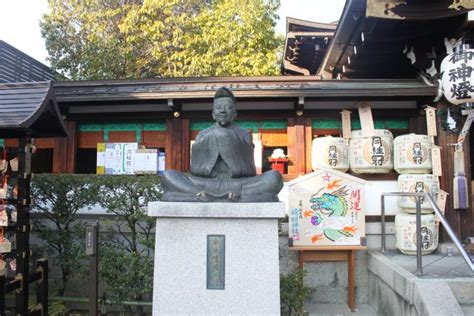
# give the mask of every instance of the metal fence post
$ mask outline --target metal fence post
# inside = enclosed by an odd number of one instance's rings
[[[385,211],[384,194],[382,194],[381,197],[381,251],[384,252],[385,252]]]
[[[421,248],[422,244],[421,235],[421,200],[420,196],[416,196],[415,198],[416,204],[416,241],[417,263],[417,267],[416,274],[419,275],[423,275],[422,266],[422,250]]]

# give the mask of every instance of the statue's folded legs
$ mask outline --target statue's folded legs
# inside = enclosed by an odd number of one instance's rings
[[[277,195],[283,186],[281,174],[274,170],[265,172],[264,174],[251,177],[241,178],[218,179],[210,178],[202,178],[168,169],[163,175],[161,179],[164,192],[162,197],[162,201],[168,201],[191,202],[195,201],[208,202],[218,201],[247,202],[273,202],[278,201]]]

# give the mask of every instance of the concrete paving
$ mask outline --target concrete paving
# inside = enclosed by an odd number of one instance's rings
[[[376,316],[375,310],[367,304],[362,304],[356,307],[355,312],[351,312],[347,305],[343,304],[313,304],[305,306],[306,310],[310,316]]]
[[[435,279],[470,278],[474,277],[474,272],[471,271],[464,260],[462,256],[458,255],[451,256],[443,253],[435,252],[433,254],[422,256],[422,269],[424,274],[418,278],[425,279]],[[416,256],[410,256],[401,254],[398,250],[389,250],[384,255],[393,263],[402,267],[415,275],[417,265],[416,260]]]

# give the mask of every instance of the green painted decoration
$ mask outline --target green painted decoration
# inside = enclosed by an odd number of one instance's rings
[[[103,131],[103,124],[79,124],[79,131],[82,132],[96,132]]]
[[[84,132],[88,132],[111,131],[136,131],[140,130],[143,131],[166,131],[166,125],[164,121],[157,121],[159,122],[147,123],[113,123],[97,124],[83,123],[79,125],[79,131]]]
[[[259,130],[272,129],[286,129],[288,124],[287,125],[287,120],[266,120],[262,121],[252,120],[236,120],[236,122],[241,128],[246,129],[252,129],[255,133]],[[203,130],[210,127],[215,122],[210,120],[204,121],[190,121],[190,129],[194,131],[198,131]]]
[[[166,125],[164,121],[157,121],[159,122],[147,123],[113,123],[95,124],[91,124],[87,123],[79,124],[79,131],[84,132],[104,132],[103,139],[104,142],[108,142],[109,138],[109,131],[135,131],[136,135],[136,142],[140,144],[142,136],[142,131],[166,131]]]
[[[375,120],[374,125],[375,129],[408,129],[409,127],[408,120],[395,120],[389,119],[391,120]],[[312,127],[315,129],[342,129],[341,121],[339,120],[319,119],[321,120],[313,119],[312,122]],[[360,120],[352,120],[351,125],[353,130],[357,129],[361,129]]]
[[[143,126],[143,130],[146,131],[165,131],[166,129],[166,123],[163,121],[158,121],[160,122],[148,123],[144,123]]]

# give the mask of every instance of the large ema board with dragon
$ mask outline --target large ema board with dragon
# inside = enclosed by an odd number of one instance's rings
[[[364,188],[369,182],[329,168],[318,167],[314,172],[289,182],[289,237],[291,246],[325,246],[348,245],[365,245],[365,229]]]

